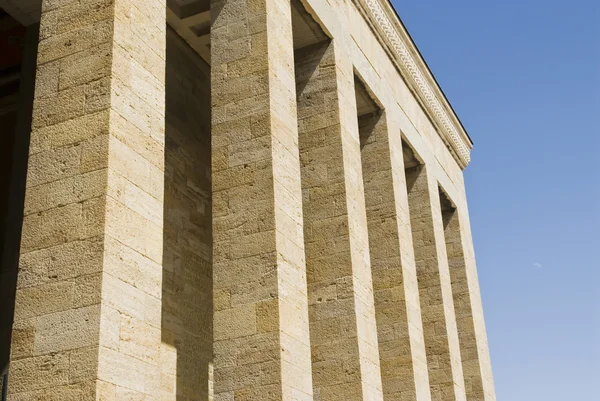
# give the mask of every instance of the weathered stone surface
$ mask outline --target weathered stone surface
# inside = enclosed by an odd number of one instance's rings
[[[252,400],[495,401],[495,397],[462,176],[471,144],[386,1],[184,0],[148,0],[45,0],[40,3],[40,41],[10,365],[9,400],[248,401]],[[23,21],[36,19],[31,3],[0,0],[0,5]],[[184,18],[182,38],[164,23],[167,17]],[[373,104],[356,97],[356,76]],[[452,202],[452,213],[439,201],[439,187]],[[364,119],[364,109],[373,106],[379,114]],[[407,157],[404,139],[415,152]]]
[[[116,0],[43,2],[37,76],[21,248],[20,269],[16,301],[9,398],[14,400],[39,399],[86,400],[102,399],[104,388],[98,379],[118,386],[128,376],[128,388],[142,398],[159,396],[152,372],[159,369],[161,346],[161,293],[163,201],[163,166],[144,159],[146,142],[134,138],[122,144],[112,130],[113,120],[144,121],[145,136],[164,137],[164,107],[151,100],[164,98],[164,63],[146,73],[138,54],[128,57],[137,74],[127,76],[117,65],[117,49],[124,49],[134,40],[140,52],[150,54],[165,53],[164,34],[165,5],[159,1]],[[145,34],[154,31],[155,40],[150,47],[138,32],[117,29],[116,12],[143,17]],[[134,91],[141,94],[126,106],[120,92]],[[127,375],[144,362],[141,376]],[[154,152],[163,152],[163,147],[154,147]],[[158,78],[146,79],[157,71]],[[143,23],[139,18],[133,25]]]
[[[429,385],[418,291],[416,268],[408,212],[408,202],[400,133],[388,113],[379,111],[359,117],[359,123],[364,184],[369,235],[369,242],[375,299],[375,305],[384,399],[403,399],[430,400]]]
[[[432,400],[444,400],[461,401],[466,400],[465,388],[453,299],[450,275],[446,253],[441,210],[437,182],[431,180],[426,167],[421,165],[408,169],[406,175],[414,247],[425,344]]]
[[[214,314],[215,365],[214,380],[215,400],[312,400],[312,390],[304,246],[302,231],[302,205],[298,149],[290,3],[278,0],[263,0],[248,2],[241,0],[211,1],[212,24],[211,38],[212,151],[214,155],[212,169],[213,213],[213,273],[215,302],[220,307]]]
[[[443,210],[444,233],[452,286],[453,296],[465,383],[466,396],[468,401],[490,400],[495,396],[494,387],[491,378],[491,367],[482,311],[477,276],[473,264],[473,258],[468,258],[465,252],[469,242],[470,234],[464,230],[461,221],[461,212],[455,208]]]
[[[317,396],[324,401],[343,399],[370,400],[382,400],[382,392],[372,284],[371,278],[363,186],[361,175],[360,151],[352,75],[345,60],[339,60],[334,43],[328,41],[299,50],[296,54],[299,142],[301,165],[308,288],[310,299],[309,312],[313,369],[313,385]]]

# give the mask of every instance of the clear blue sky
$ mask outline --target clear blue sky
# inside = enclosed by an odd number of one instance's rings
[[[471,164],[465,171],[473,233],[498,401],[600,401],[600,256],[600,0],[506,0],[502,1],[456,0],[405,1],[393,0],[393,4],[475,143]]]

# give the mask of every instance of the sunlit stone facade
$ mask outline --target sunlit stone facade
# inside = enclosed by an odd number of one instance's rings
[[[4,23],[25,25],[18,108],[20,141],[10,171],[12,197],[4,230],[14,242],[4,242],[3,284],[7,314],[4,318],[8,400],[14,401],[42,400],[387,401],[494,401],[495,397],[463,179],[472,143],[388,1],[384,0],[2,0]]]

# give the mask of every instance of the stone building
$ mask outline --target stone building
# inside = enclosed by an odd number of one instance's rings
[[[388,0],[0,0],[0,87],[2,260],[0,369],[8,370],[7,400],[242,401],[257,400],[336,401],[492,401],[495,397],[462,172],[468,163],[472,143]]]

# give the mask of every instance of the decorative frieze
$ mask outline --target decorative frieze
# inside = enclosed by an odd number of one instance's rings
[[[408,33],[395,13],[390,3],[385,0],[354,0],[355,4],[371,24],[383,46],[387,48],[393,61],[398,67],[407,83],[412,89],[423,106],[426,112],[438,128],[438,132],[449,148],[461,168],[466,167],[470,161],[470,152],[472,144],[469,138],[425,63]]]

